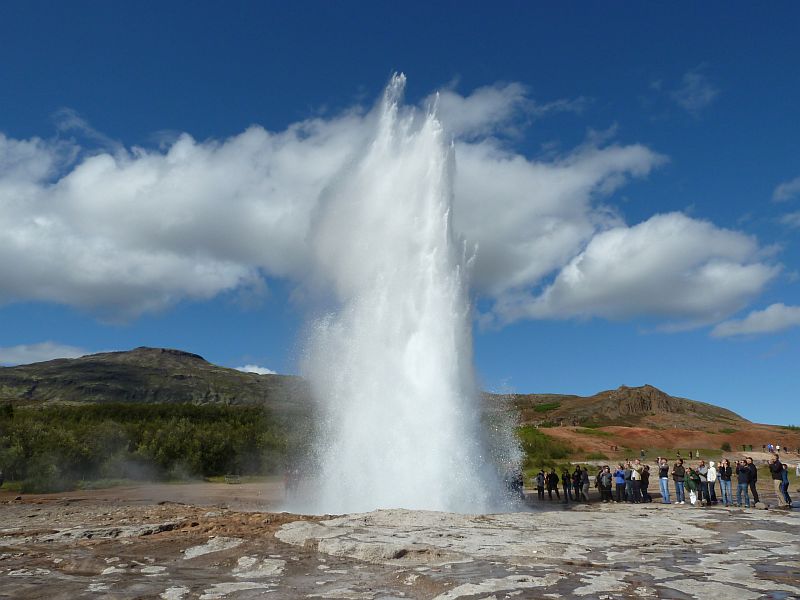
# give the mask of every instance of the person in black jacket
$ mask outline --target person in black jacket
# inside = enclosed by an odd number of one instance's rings
[[[672,471],[672,475],[676,492],[677,499],[675,504],[685,504],[685,499],[684,480],[686,471],[683,465],[683,459],[678,459],[674,465]]]
[[[758,493],[756,487],[758,476],[757,468],[753,461],[752,457],[746,457],[746,465],[750,472],[749,488],[753,496],[754,505],[760,502]]]
[[[723,459],[718,470],[718,474],[721,488],[722,500],[724,506],[730,506],[733,504],[731,483],[732,471],[729,460],[727,459]]]
[[[783,464],[780,462],[778,454],[774,454],[772,459],[769,462],[769,468],[773,483],[776,496],[778,502],[778,506],[782,508],[788,506],[782,490],[783,478]]]
[[[750,501],[748,493],[748,486],[750,485],[751,471],[746,461],[738,461],[735,472],[737,477],[737,506],[742,507],[742,495],[744,495],[746,507],[750,508]]]
[[[557,497],[560,501],[560,495],[558,487],[559,482],[559,478],[557,474],[553,468],[547,476],[547,486],[549,499],[552,500],[552,492],[555,491]]]
[[[650,475],[650,469],[649,465],[644,465],[641,475],[641,479],[640,486],[642,497],[644,502],[651,503],[652,501],[652,497],[649,493],[648,490]]]

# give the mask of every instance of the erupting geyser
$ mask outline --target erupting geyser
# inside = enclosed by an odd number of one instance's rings
[[[468,292],[469,251],[452,229],[453,193],[452,189],[453,149],[433,111],[427,114],[400,105],[406,77],[395,75],[374,115],[374,131],[364,150],[323,194],[310,237],[321,271],[332,282],[341,308],[313,326],[305,368],[320,410],[309,493],[292,508],[331,513],[351,512],[393,507],[479,513],[498,507],[503,497],[502,483],[487,434],[472,365],[471,310]]]

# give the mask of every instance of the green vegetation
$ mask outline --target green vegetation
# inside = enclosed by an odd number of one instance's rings
[[[722,451],[729,452],[732,450],[729,442],[723,442],[720,448]]]
[[[557,466],[557,461],[567,458],[572,451],[570,446],[562,442],[549,437],[534,426],[525,426],[517,428],[517,435],[520,440],[521,447],[525,455],[523,462],[523,469],[527,472],[535,468],[551,468]]]
[[[595,436],[599,437],[610,438],[614,436],[608,432],[590,428],[577,428],[576,433]]]
[[[791,431],[800,431],[800,426],[796,425],[787,425],[783,426],[779,426],[783,429],[785,429]]]
[[[726,434],[731,434],[736,433],[739,431],[737,429],[729,428],[719,429],[719,433]]]
[[[587,460],[609,460],[608,456],[602,453],[597,452],[593,452],[586,455],[585,458]]]
[[[561,406],[561,402],[551,402],[547,403],[544,403],[533,406],[533,410],[536,412],[542,413],[551,411],[556,409]]]
[[[269,412],[261,407],[241,406],[175,404],[108,404],[59,405],[36,408],[15,408],[8,404],[0,408],[0,464],[7,481],[21,481],[22,492],[44,492],[65,490],[109,480],[164,480],[222,475],[226,473],[259,474],[276,472],[282,465],[288,442],[286,434]]]

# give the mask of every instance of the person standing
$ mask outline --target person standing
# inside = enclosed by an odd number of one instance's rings
[[[588,502],[588,498],[582,498],[582,472],[580,466],[577,464],[575,470],[572,475],[572,481],[574,494],[577,502],[583,500]]]
[[[707,475],[708,486],[710,494],[709,500],[711,504],[716,505],[718,500],[717,501],[716,488],[716,484],[718,477],[718,470],[716,466],[714,461],[710,461],[708,470]]]
[[[683,465],[683,460],[679,458],[673,467],[672,472],[672,476],[676,493],[676,500],[675,504],[679,504],[683,505],[685,502],[684,486],[685,482],[685,475],[686,471]]]
[[[708,468],[706,465],[704,460],[700,460],[696,470],[699,480],[699,484],[697,490],[701,505],[704,503],[708,506],[710,503],[709,488],[707,478]]]
[[[632,474],[632,466],[630,460],[628,460],[625,465],[624,470],[625,494],[627,503],[634,503],[633,493]]]
[[[645,464],[642,469],[641,478],[641,492],[643,501],[648,503],[652,503],[652,497],[649,493],[648,489],[649,485],[650,473],[650,469],[649,465]]]
[[[783,464],[779,461],[779,456],[776,452],[769,462],[769,468],[772,479],[778,506],[782,508],[788,506],[782,489],[783,483]]]
[[[625,501],[625,489],[624,468],[622,464],[619,464],[617,469],[614,472],[614,479],[616,491],[616,495],[615,500],[618,503]]]
[[[547,482],[548,494],[549,500],[552,500],[552,492],[555,491],[557,497],[560,501],[560,495],[558,487],[559,482],[559,478],[554,468],[553,468],[547,477]]]
[[[641,483],[642,471],[643,468],[640,459],[636,459],[634,463],[631,466],[631,488],[633,500],[634,503],[642,503]]]
[[[737,506],[742,507],[742,494],[744,496],[746,508],[750,508],[750,501],[748,493],[748,488],[750,484],[751,471],[746,461],[738,461],[736,466],[737,486]]]
[[[536,477],[536,484],[538,497],[539,501],[544,499],[545,477],[544,471],[540,470]]]
[[[567,504],[572,499],[572,484],[571,475],[566,467],[562,473],[561,479],[564,496],[564,503]]]
[[[582,470],[581,480],[582,488],[582,492],[585,500],[584,501],[588,503],[589,499],[589,494],[590,480],[589,476],[588,467],[584,466]]]
[[[662,498],[662,503],[666,504],[670,504],[669,483],[669,465],[667,459],[663,457],[659,457],[658,468],[659,466],[659,485]]]
[[[689,492],[690,502],[693,506],[697,504],[698,500],[700,500],[700,488],[701,480],[698,472],[690,466],[686,471],[685,480],[686,488]],[[702,500],[699,504],[702,505]]]
[[[746,465],[750,472],[749,488],[752,494],[754,504],[758,504],[760,500],[756,487],[758,477],[758,473],[757,468],[753,461],[752,457],[746,457]]]
[[[601,495],[601,501],[604,503],[612,502],[612,496],[611,491],[613,476],[610,470],[610,467],[606,465],[601,472],[600,477],[600,482],[599,487]]]
[[[782,490],[788,505],[791,505],[792,501],[789,495],[789,486],[788,465],[785,463],[783,463],[782,476]]]
[[[733,503],[731,485],[732,470],[728,459],[723,459],[718,470],[718,475],[720,483],[723,506],[731,506]]]

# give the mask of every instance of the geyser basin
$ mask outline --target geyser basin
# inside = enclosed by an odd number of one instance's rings
[[[426,113],[400,106],[406,77],[395,75],[374,113],[374,132],[363,151],[322,196],[311,236],[319,268],[335,291],[340,309],[314,325],[305,368],[321,413],[313,461],[313,492],[291,503],[293,509],[338,513],[394,507],[480,513],[499,506],[504,496],[496,456],[514,457],[514,448],[498,449],[487,437],[472,365],[471,311],[468,293],[469,260],[466,245],[452,230],[454,150],[433,111]]]

